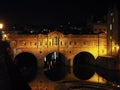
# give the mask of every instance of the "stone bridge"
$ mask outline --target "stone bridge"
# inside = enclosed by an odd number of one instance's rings
[[[107,37],[106,33],[93,34],[85,35],[78,35],[68,34],[66,35],[56,31],[47,34],[29,35],[14,34],[9,36],[10,44],[14,61],[21,71],[27,80],[31,81],[30,84],[34,89],[34,85],[35,84],[31,82],[38,82],[36,83],[39,84],[42,82],[58,81],[65,80],[82,80],[94,82],[105,83],[108,81],[99,75],[98,75],[95,69],[94,70],[94,66],[97,60],[96,60],[98,56],[104,56],[108,55],[107,44]],[[117,46],[116,46],[113,41],[113,44],[111,48],[112,50],[112,55],[116,55],[117,53]]]

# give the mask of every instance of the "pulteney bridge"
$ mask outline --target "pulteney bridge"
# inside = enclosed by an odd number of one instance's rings
[[[69,34],[65,35],[57,31],[55,31],[47,34],[29,35],[14,34],[9,36],[10,40],[10,44],[12,51],[13,55],[13,59],[14,61],[20,69],[23,74],[27,80],[28,80],[31,81],[30,84],[34,90],[35,86],[36,85],[40,86],[41,83],[53,81],[70,80],[70,81],[75,80],[84,80],[92,82],[107,83],[106,79],[105,79],[98,75],[93,67],[95,65],[96,59],[99,56],[104,56],[108,55],[109,51],[107,46],[107,37],[106,33],[93,34],[83,35],[77,35]],[[111,51],[112,55],[117,55],[117,45],[112,42]],[[35,77],[35,75],[37,71],[37,75]],[[30,80],[34,77],[34,80]],[[32,83],[34,82],[38,83],[36,84]]]

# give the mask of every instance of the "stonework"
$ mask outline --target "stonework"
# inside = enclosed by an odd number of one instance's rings
[[[32,54],[32,55],[36,57],[38,64],[38,66],[40,73],[38,71],[38,74],[36,78],[33,82],[30,83],[30,85],[32,88],[32,90],[39,90],[37,89],[43,87],[44,89],[38,89],[41,90],[53,90],[55,84],[50,83],[48,79],[47,81],[46,78],[44,75],[44,68],[43,70],[45,58],[48,54],[55,52],[58,52],[63,55],[66,59],[67,62],[69,62],[70,68],[70,73],[64,78],[67,80],[79,80],[74,74],[72,68],[74,64],[74,60],[77,55],[82,52],[84,52],[88,53],[96,59],[99,56],[106,56],[107,54],[107,37],[106,33],[95,34],[81,35],[75,35],[71,34],[65,35],[57,31],[55,31],[47,34],[29,35],[23,35],[17,34],[9,36],[10,40],[10,44],[13,55],[13,59],[14,61],[15,57],[24,52],[28,52]],[[101,77],[96,73],[87,81],[97,82],[106,83],[106,80]],[[117,53],[117,49],[114,49],[116,47],[114,44],[113,48],[113,52],[115,54]],[[53,89],[46,89],[44,88],[49,88],[49,86],[49,84],[52,84],[54,86],[50,86]],[[40,76],[41,72],[42,74],[40,78]],[[48,84],[48,85],[45,83],[46,81]],[[41,80],[41,83],[37,83],[40,82]],[[43,86],[40,86],[41,85]]]

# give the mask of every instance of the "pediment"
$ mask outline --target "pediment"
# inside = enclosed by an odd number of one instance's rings
[[[48,37],[60,37],[65,36],[63,34],[57,31],[52,31],[54,32],[50,32],[48,35]]]

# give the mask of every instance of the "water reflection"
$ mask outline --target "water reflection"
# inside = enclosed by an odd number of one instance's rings
[[[120,71],[118,70],[113,70],[102,68],[98,67],[100,68],[95,68],[95,69],[97,73],[108,81],[113,82],[115,84],[120,84]]]
[[[94,81],[96,82],[100,82],[107,83],[109,84],[110,83],[111,84],[120,85],[120,70],[113,70],[100,67],[98,67],[91,65],[87,64],[89,65],[85,64],[85,65],[80,64],[76,64],[75,66],[74,64],[73,71],[74,75],[81,80],[88,80],[92,81],[92,80],[93,79],[97,79],[96,80],[93,80],[94,83]]]
[[[48,79],[52,80],[53,81],[58,81],[64,79],[64,77],[65,77],[67,72],[66,71],[66,67],[65,62],[66,58],[64,57],[65,56],[57,52],[55,52],[48,54],[44,59],[44,72]]]
[[[37,72],[38,67],[37,66],[37,60],[31,53],[27,53],[26,52],[19,54],[15,57],[14,62],[14,63],[19,69],[22,74],[27,81],[30,82],[35,79]]]
[[[94,68],[90,65],[85,65],[78,64],[74,65],[73,69],[75,76],[82,80],[87,80],[91,78],[94,74],[95,72]]]

